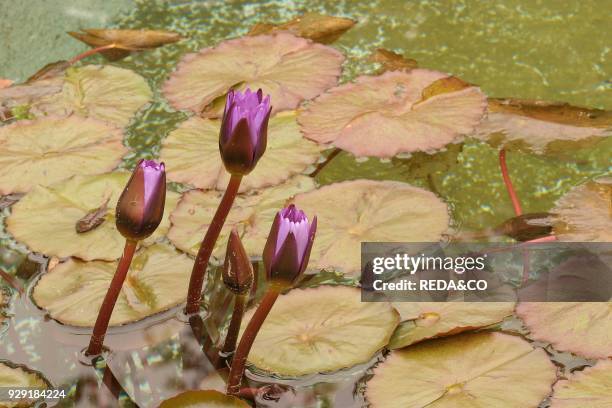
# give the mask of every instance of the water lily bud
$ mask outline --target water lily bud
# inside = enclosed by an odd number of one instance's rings
[[[311,224],[303,212],[292,204],[277,213],[266,243],[263,254],[263,259],[268,279],[274,282],[289,285],[295,283],[305,270],[307,266],[316,231],[317,220],[315,216]]]
[[[225,260],[223,268],[223,281],[226,286],[233,293],[237,295],[243,295],[248,293],[253,285],[254,277],[254,273],[250,259],[239,237],[236,228],[231,231],[228,241]]]
[[[254,93],[248,87],[244,93],[232,90],[228,92],[220,131],[219,148],[223,162],[228,172],[234,175],[245,175],[251,172],[266,149],[268,121],[271,111],[270,100],[269,96],[264,97],[261,89]]]
[[[119,199],[116,209],[116,225],[121,234],[127,239],[136,240],[145,239],[153,233],[160,223],[163,217],[166,192],[166,177],[164,164],[149,160],[140,160]]]

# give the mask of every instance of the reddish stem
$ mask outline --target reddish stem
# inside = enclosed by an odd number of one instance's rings
[[[317,167],[315,169],[310,175],[310,177],[315,177],[333,160],[341,151],[341,149],[337,148],[335,148],[326,158],[323,162],[319,163]]]
[[[232,175],[227,188],[208,228],[200,247],[192,270],[187,297],[187,303],[185,313],[190,314],[197,313],[200,308],[201,293],[206,270],[216,242],[230,210],[237,194],[241,182],[242,176],[238,175]]]
[[[25,292],[23,288],[17,280],[17,279],[13,277],[13,276],[1,269],[0,270],[0,278],[2,278],[21,295]]]
[[[117,269],[114,275],[99,312],[86,353],[87,357],[101,354],[105,335],[107,331],[113,309],[121,291],[123,283],[126,277],[137,245],[137,241],[127,239],[125,245],[123,255],[119,262]]]
[[[513,205],[514,211],[516,216],[522,215],[522,211],[519,199],[515,191],[511,180],[509,174],[506,162],[506,151],[502,148],[499,153],[499,161],[502,175],[505,185]]]
[[[234,352],[238,339],[239,332],[243,317],[246,304],[248,299],[248,295],[236,295],[235,298],[234,308],[232,314],[230,322],[222,351],[223,355],[228,355]]]
[[[228,380],[227,391],[228,395],[238,395],[240,391],[240,387],[248,355],[251,349],[255,339],[259,331],[280,293],[280,287],[276,285],[272,284],[265,294],[262,300],[248,324],[240,340],[232,361]]]
[[[81,60],[85,58],[103,51],[115,48],[116,44],[112,43],[114,44],[110,44],[90,49],[76,56],[70,60],[69,59],[69,64],[72,65]]]

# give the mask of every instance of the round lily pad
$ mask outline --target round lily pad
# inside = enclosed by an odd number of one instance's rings
[[[184,392],[162,402],[159,408],[248,408],[251,406],[244,401],[236,397],[226,395],[221,392],[213,390],[199,390]]]
[[[122,143],[123,133],[118,129],[100,121],[73,116],[65,118],[43,118],[31,121],[23,120],[0,128],[0,195],[18,192],[27,192],[37,185],[48,185],[65,179],[76,174],[94,174],[106,172],[116,167],[127,150]]]
[[[380,350],[386,346],[392,333],[399,321],[399,316],[389,303],[381,302],[361,302],[361,294],[359,289],[346,286],[320,286],[315,288],[295,289],[279,297],[258,334],[248,357],[249,362],[253,364],[259,369],[281,376],[294,377],[326,372],[331,372],[368,362]],[[254,312],[254,308],[244,315],[243,330]]]
[[[164,244],[158,244],[138,250],[134,258],[111,317],[110,324],[114,326],[133,322],[166,310],[184,302],[186,295],[193,262],[189,257]],[[89,327],[94,325],[101,305],[117,267],[117,262],[109,262],[99,261],[85,262],[75,259],[71,259],[43,274],[33,290],[32,298],[37,305],[47,311],[52,318],[67,325]]]
[[[402,322],[392,336],[389,347],[393,349],[407,346],[429,338],[446,336],[473,329],[483,327],[497,323],[513,313],[514,303],[508,302],[398,302],[393,304],[400,314]]]
[[[50,385],[46,379],[44,379],[40,373],[27,369],[25,366],[13,364],[6,361],[0,361],[0,389],[6,390],[20,388],[47,389]],[[7,408],[30,406],[35,401],[32,399],[23,399],[19,400],[15,399],[7,400],[2,400],[4,395],[0,395],[0,407]]]
[[[37,186],[17,203],[13,205],[11,214],[6,221],[6,227],[16,240],[24,243],[33,251],[60,258],[72,256],[87,260],[115,260],[121,257],[125,240],[115,227],[115,205],[130,176],[128,172],[115,172],[92,176],[75,176],[67,180],[48,187]],[[169,190],[166,195],[166,202],[163,221],[153,235],[145,240],[143,244],[150,244],[165,235],[169,227],[169,215],[176,205],[179,195]],[[86,232],[77,233],[77,224],[94,212],[98,213],[98,224]]]
[[[182,124],[164,140],[160,154],[161,158],[167,165],[169,180],[190,184],[199,188],[225,190],[229,177],[220,158],[218,145],[220,124],[219,120],[202,119],[198,117],[193,117]],[[256,188],[267,187],[278,184],[303,171],[318,160],[322,147],[303,138],[297,124],[295,111],[278,114],[270,119],[266,152],[252,173],[242,179],[240,190],[241,192]]]
[[[589,358],[607,358],[612,357],[612,320],[610,316],[612,303],[592,302],[572,302],[556,303],[524,302],[517,306],[516,313],[525,323],[530,332],[530,338],[552,344],[554,348],[560,351],[568,351]]]
[[[552,212],[556,217],[553,227],[556,235],[563,241],[588,242],[612,242],[612,178],[604,178],[583,184],[574,188],[558,200]]]
[[[551,401],[550,408],[605,408],[612,407],[612,360],[602,360],[597,362],[595,366],[585,368],[584,370],[575,372],[566,380],[562,380],[555,384],[554,391]]]
[[[145,79],[132,71],[108,65],[101,66],[93,65],[88,65],[81,67],[73,67],[66,70],[62,89],[60,93],[44,96],[32,103],[31,112],[36,115],[56,114],[61,115],[75,115],[103,120],[121,127],[126,126],[135,113],[152,99],[152,93]]]
[[[317,269],[334,268],[348,275],[357,275],[360,271],[360,254],[361,242],[369,241],[390,242],[437,242],[448,228],[449,218],[447,205],[431,192],[404,183],[388,181],[355,180],[331,184],[310,192],[296,195],[292,202],[310,216],[316,215],[318,219],[317,236],[315,240],[310,259],[310,267]]]
[[[204,49],[196,53],[186,55],[178,65],[176,70],[163,87],[164,93],[172,106],[179,110],[190,110],[211,117],[218,117],[223,111],[223,98],[230,88],[243,90],[248,87],[252,89],[260,88],[271,97],[272,113],[284,110],[295,109],[302,100],[313,98],[326,89],[336,84],[341,71],[341,65],[344,59],[343,55],[335,49],[286,33],[241,38],[225,41],[214,47]]]
[[[500,333],[478,333],[455,336],[421,343],[405,349],[393,351],[386,360],[374,369],[374,377],[367,383],[366,396],[372,407],[396,408],[468,408],[481,407],[516,408],[537,407],[550,392],[552,384],[556,378],[556,369],[542,348],[534,349],[529,343],[518,337]]]
[[[359,156],[391,157],[397,154],[419,151],[432,152],[458,140],[459,136],[470,133],[483,117],[486,106],[486,97],[479,89],[441,72],[422,69],[415,69],[408,72],[394,71],[378,76],[360,76],[356,81],[333,88],[313,101],[300,115],[298,120],[306,137],[320,143],[330,144]]]
[[[236,227],[248,254],[257,257],[261,255],[275,215],[293,195],[313,189],[315,185],[311,177],[297,176],[284,183],[274,187],[259,190],[253,193],[238,195],[223,227],[213,254],[216,259],[223,259],[228,237],[232,228]],[[176,209],[171,215],[172,226],[167,236],[177,248],[193,255],[197,254],[201,241],[212,219],[223,193],[216,191],[191,190],[183,195]]]

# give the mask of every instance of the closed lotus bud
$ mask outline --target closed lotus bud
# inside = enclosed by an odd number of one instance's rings
[[[254,93],[247,89],[244,93],[232,90],[228,92],[220,131],[219,148],[223,162],[228,172],[234,175],[246,175],[254,169],[258,161],[265,151],[267,142],[267,129],[271,109],[269,96],[264,97],[261,89]]]
[[[223,282],[229,290],[238,295],[243,295],[249,292],[253,284],[254,276],[251,262],[241,241],[235,228],[231,232],[228,241],[224,266],[223,267]]]
[[[166,177],[164,164],[149,160],[140,160],[119,199],[116,210],[116,225],[121,234],[127,239],[134,240],[142,240],[151,235],[159,225],[163,217],[166,192]]]
[[[263,254],[263,258],[268,280],[286,285],[292,285],[300,278],[307,266],[315,235],[317,220],[315,216],[311,224],[303,212],[292,204],[277,213],[265,246]]]

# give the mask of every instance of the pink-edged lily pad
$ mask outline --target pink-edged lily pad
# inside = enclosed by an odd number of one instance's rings
[[[302,100],[313,98],[328,88],[335,85],[340,74],[343,55],[335,49],[286,33],[273,34],[233,39],[185,56],[163,87],[164,94],[174,108],[202,113],[209,117],[218,117],[223,110],[223,104],[215,104],[232,88],[243,90],[248,87],[252,89],[263,89],[264,94],[270,94],[273,113],[284,110],[295,109]]]
[[[422,69],[414,69],[408,72],[400,71],[387,72],[379,76],[362,76],[350,83],[333,88],[313,101],[300,115],[298,120],[306,137],[320,143],[330,144],[358,156],[391,157],[399,153],[407,153],[419,151],[432,152],[458,140],[460,136],[471,133],[483,117],[486,106],[486,97],[478,88],[441,72]]]
[[[612,407],[612,360],[602,360],[597,362],[595,366],[586,368],[581,371],[574,372],[568,379],[559,381],[555,385],[550,407],[555,408],[605,408]]]

